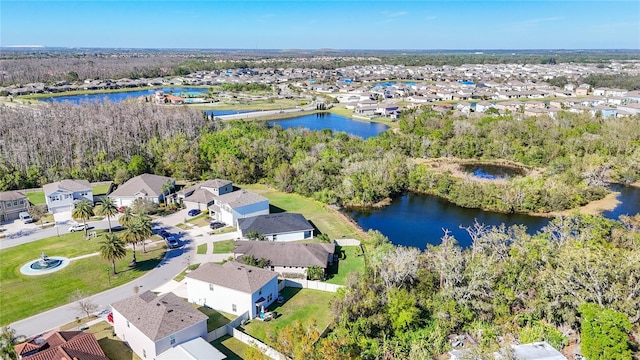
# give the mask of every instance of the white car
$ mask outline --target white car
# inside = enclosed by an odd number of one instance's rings
[[[82,231],[83,231],[86,229],[88,229],[88,226],[84,224],[75,224],[69,227],[69,232]]]

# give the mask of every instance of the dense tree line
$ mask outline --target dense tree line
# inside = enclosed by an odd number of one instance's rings
[[[432,193],[446,198],[462,206],[483,208],[506,212],[550,211],[572,208],[603,196],[608,181],[633,182],[640,178],[640,128],[636,118],[597,119],[575,114],[558,115],[557,119],[535,118],[490,117],[478,119],[456,119],[424,110],[407,112],[400,122],[400,132],[387,132],[367,140],[341,133],[270,127],[264,122],[237,121],[223,124],[206,120],[200,112],[185,108],[164,108],[143,104],[112,104],[75,106],[66,104],[54,104],[36,109],[2,108],[0,115],[6,120],[0,123],[1,189],[16,189],[37,186],[66,177],[100,180],[114,179],[118,183],[143,172],[152,172],[190,180],[218,177],[241,183],[266,182],[284,191],[293,191],[329,204],[348,206],[368,206],[408,190]],[[505,159],[544,168],[538,177],[517,177],[506,183],[482,183],[454,177],[411,161],[416,158],[450,158]]]
[[[630,74],[614,75],[594,74],[584,78],[581,81],[590,85],[594,88],[603,87],[620,89],[633,90],[640,90],[640,75],[628,75]]]

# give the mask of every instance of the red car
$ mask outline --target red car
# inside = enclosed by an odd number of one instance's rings
[[[118,208],[118,212],[120,213],[124,213],[123,212],[126,207],[127,206],[121,206]]]

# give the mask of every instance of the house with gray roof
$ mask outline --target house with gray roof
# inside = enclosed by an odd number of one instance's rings
[[[213,204],[208,207],[210,216],[216,220],[227,224],[235,226],[238,219],[269,214],[269,200],[263,196],[244,190],[238,190],[215,197]]]
[[[180,190],[177,194],[178,198],[182,201],[187,209],[197,209],[201,210],[214,204],[214,201],[217,196],[223,195],[235,191],[232,182],[228,180],[218,179],[211,179]]]
[[[55,215],[56,214],[64,212],[71,212],[79,200],[87,200],[92,206],[94,202],[91,184],[86,180],[65,179],[57,182],[46,184],[43,186],[43,190],[45,197],[45,201],[49,212]]]
[[[308,220],[303,215],[295,213],[275,213],[273,214],[261,215],[238,219],[237,223],[237,227],[240,237],[245,237],[251,233],[256,233],[264,236],[266,240],[273,241],[291,241],[309,239],[313,238],[314,228]]]
[[[113,317],[113,327],[116,335],[130,346],[133,351],[142,359],[151,359],[177,345],[199,337],[207,338],[207,316],[173,293],[169,293],[159,296],[149,290],[111,304]]]
[[[249,318],[254,318],[265,308],[278,298],[278,277],[276,272],[232,261],[220,265],[213,263],[206,263],[201,265],[195,270],[186,275],[188,301],[201,305],[205,305],[214,309],[237,315],[241,315],[249,311]]]
[[[270,269],[285,277],[289,274],[302,274],[307,275],[307,269],[312,266],[317,266],[326,271],[326,268],[333,263],[335,250],[335,244],[331,243],[310,243],[288,242],[245,241],[244,241],[235,241],[234,257],[238,258],[246,255],[250,255],[257,259],[263,258],[269,260]]]
[[[0,222],[6,222],[14,220],[19,218],[20,211],[21,212],[29,211],[30,203],[27,197],[22,193],[18,191],[5,191],[0,193]]]
[[[123,206],[129,206],[137,199],[145,199],[157,203],[163,202],[166,197],[172,192],[175,186],[175,179],[168,177],[151,174],[143,174],[130,179],[108,195],[108,196],[118,207]],[[170,190],[165,187],[167,184],[171,185]]]

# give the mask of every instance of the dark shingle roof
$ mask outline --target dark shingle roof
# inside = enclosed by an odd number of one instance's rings
[[[259,203],[259,202],[268,201],[268,199],[260,195],[249,192],[245,190],[237,190],[227,194],[221,195],[216,199],[222,204],[228,204],[232,208],[237,208],[252,204]]]
[[[261,215],[242,219],[238,219],[238,225],[242,233],[245,234],[252,231],[255,231],[260,234],[266,235],[305,231],[313,231],[313,226],[305,219],[303,215],[294,213],[277,213],[275,214]]]
[[[139,193],[143,193],[150,197],[157,197],[161,195],[163,185],[170,181],[174,183],[176,179],[152,174],[143,174],[130,179],[121,185],[108,196],[111,197],[124,197],[133,196]]]
[[[189,187],[185,188],[178,192],[178,194],[183,195],[189,194],[195,191],[204,187],[211,188],[221,188],[231,183],[231,181],[222,179],[211,179],[213,180],[208,180],[194,185]]]
[[[335,245],[331,243],[307,243],[285,242],[249,241],[237,241],[235,246],[234,253],[246,255],[253,255],[256,259],[263,258],[270,260],[272,266],[299,266],[303,267],[318,266],[326,269],[329,254],[335,253]]]
[[[91,184],[86,180],[65,179],[58,182],[51,183],[43,185],[43,190],[45,195],[50,194],[58,190],[65,190],[70,192],[74,192],[86,190],[91,190]]]
[[[278,275],[271,271],[231,261],[221,265],[210,263],[204,264],[188,274],[187,277],[202,281],[227,288],[236,290],[251,294],[261,288]]]
[[[199,311],[179,297],[172,293],[157,296],[149,290],[141,294],[130,297],[112,304],[112,308],[120,313],[132,324],[150,339],[154,341],[164,338],[181,330],[208,319],[206,315]]]

